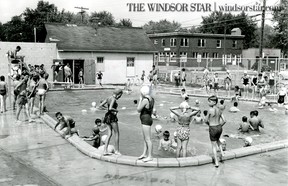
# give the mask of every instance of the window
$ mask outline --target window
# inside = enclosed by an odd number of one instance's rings
[[[198,47],[205,47],[206,43],[206,39],[198,39]]]
[[[164,62],[165,60],[165,54],[161,52],[160,54],[159,52],[159,62]]]
[[[215,58],[219,58],[219,54],[217,53],[212,53],[212,57]]]
[[[176,52],[170,52],[170,62],[176,62]]]
[[[217,48],[221,48],[221,40],[217,40],[216,47]]]
[[[97,57],[97,63],[104,63],[104,57]]]
[[[127,67],[134,67],[135,58],[133,57],[127,57]]]
[[[176,45],[176,38],[171,38],[170,41],[170,45],[171,47],[175,47]]]
[[[158,39],[155,39],[154,42],[155,45],[159,44],[158,43]]]
[[[165,46],[165,39],[162,39],[161,42],[161,46]]]
[[[197,58],[198,52],[193,52],[192,54],[192,58]]]
[[[209,53],[207,52],[203,52],[203,56],[202,54],[203,58],[208,58],[209,57]]]
[[[228,63],[232,63],[232,54],[228,54],[227,57],[227,61]]]
[[[187,52],[180,52],[180,62],[187,62]]]
[[[232,48],[237,48],[237,41],[235,40],[231,41],[234,42],[232,44]]]
[[[186,47],[189,45],[189,41],[188,38],[181,38],[181,40],[180,45]]]

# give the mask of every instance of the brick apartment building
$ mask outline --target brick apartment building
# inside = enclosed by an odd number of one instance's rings
[[[214,34],[192,33],[176,32],[168,33],[164,33],[148,34],[148,36],[154,44],[156,49],[158,50],[154,57],[154,63],[158,64],[159,67],[166,67],[172,69],[179,67],[194,68],[202,68],[208,66],[214,68],[220,68],[226,65],[236,65],[238,61],[240,64],[241,62],[244,35],[241,35],[241,29],[236,28],[231,31],[231,35],[225,34]]]

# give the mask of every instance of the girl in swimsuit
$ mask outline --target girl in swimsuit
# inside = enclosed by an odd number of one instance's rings
[[[277,93],[278,99],[277,103],[278,101],[278,106],[280,106],[284,105],[286,94],[287,96],[286,90],[283,86],[280,91]]]
[[[225,79],[224,77],[225,88],[227,95],[227,97],[230,97],[230,91],[232,83],[232,80],[230,72],[227,70],[227,73]]]
[[[0,99],[1,109],[1,113],[5,112],[6,110],[6,100],[8,89],[7,83],[5,82],[5,78],[6,77],[2,76],[0,78]]]
[[[107,152],[109,151],[107,150],[112,134],[112,130],[114,131],[115,139],[115,150],[116,148],[115,154],[117,155],[121,155],[121,153],[119,151],[119,134],[118,119],[117,115],[118,111],[117,109],[118,107],[117,100],[122,97],[123,91],[120,89],[116,89],[113,93],[113,95],[102,102],[99,106],[99,107],[103,107],[106,103],[107,105],[108,110],[107,113],[105,115],[103,122],[107,124],[108,132],[105,144],[104,151],[103,155],[110,155],[112,154]]]
[[[205,121],[209,126],[209,134],[212,147],[213,156],[215,163],[215,167],[219,168],[218,167],[219,165],[219,161],[217,155],[217,146],[220,151],[223,158],[224,153],[223,155],[222,145],[220,141],[220,137],[222,133],[222,127],[226,122],[221,110],[217,107],[218,99],[216,96],[210,96],[208,99],[208,104],[210,107],[206,116]]]
[[[186,157],[187,155],[187,146],[189,141],[190,133],[190,128],[189,126],[192,120],[192,116],[194,116],[199,112],[200,112],[199,108],[191,108],[190,105],[187,109],[187,107],[180,106],[178,107],[171,107],[170,110],[173,113],[178,117],[178,121],[179,125],[177,129],[177,143],[176,158],[181,157],[180,153],[182,149],[182,157]],[[178,109],[181,109],[181,112],[179,113],[176,111],[174,111]],[[191,112],[187,112],[190,108]]]
[[[152,115],[153,111],[154,103],[154,99],[149,95],[150,93],[150,87],[148,86],[143,86],[140,90],[141,93],[139,103],[137,109],[137,110],[140,114],[140,118],[142,126],[142,130],[144,139],[144,149],[142,154],[138,159],[143,161],[144,162],[152,161],[153,160],[152,151],[151,131],[151,126],[153,123]]]
[[[253,75],[251,79],[253,80],[251,80],[252,94],[252,98],[250,99],[254,99],[255,96],[256,98],[257,86],[258,81],[257,76]]]
[[[246,99],[244,98],[248,99],[249,86],[249,82],[250,78],[248,74],[247,75],[247,71],[244,71],[244,76],[240,79],[242,79],[243,88],[244,90],[244,94],[243,98]]]

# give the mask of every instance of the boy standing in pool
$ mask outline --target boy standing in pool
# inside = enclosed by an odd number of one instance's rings
[[[206,122],[209,126],[209,131],[210,139],[212,147],[212,150],[215,162],[215,167],[219,168],[218,167],[219,165],[219,161],[217,155],[217,149],[220,149],[221,154],[223,158],[223,156],[222,143],[221,145],[220,139],[222,132],[222,127],[226,122],[226,121],[222,113],[218,107],[217,108],[218,98],[215,96],[210,96],[208,99],[208,104],[210,107],[210,109],[209,109],[205,119]]]

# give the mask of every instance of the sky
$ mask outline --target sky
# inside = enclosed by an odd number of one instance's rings
[[[74,7],[83,7],[88,8],[87,13],[103,11],[104,10],[110,12],[118,23],[120,19],[130,19],[135,27],[139,27],[150,21],[158,21],[164,19],[181,23],[182,27],[200,26],[202,20],[202,16],[207,16],[214,10],[220,10],[220,6],[228,5],[229,6],[256,6],[262,4],[263,0],[203,0],[155,0],[45,0],[51,4],[55,4],[58,10],[64,10],[76,13],[80,11]],[[36,9],[38,0],[0,0],[0,22],[3,23],[10,21],[13,16],[18,15],[24,12],[26,8]],[[154,4],[153,6],[158,3],[167,3],[167,5],[177,5],[178,11],[166,10],[168,11],[160,11],[156,12],[151,10],[148,5]],[[271,11],[267,11],[265,23],[270,25],[274,25],[271,21],[272,16]],[[267,0],[266,5],[269,6],[277,6],[281,0]],[[253,15],[261,13],[261,11],[244,11],[249,15]],[[256,17],[259,26],[261,23],[261,16]],[[231,13],[236,14],[240,13],[240,11],[230,11]]]

